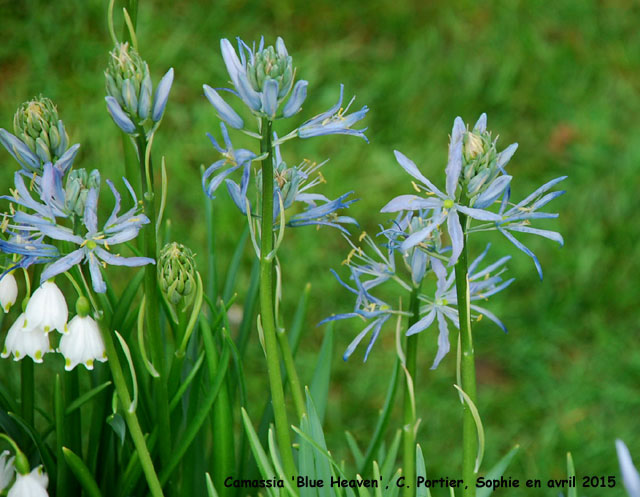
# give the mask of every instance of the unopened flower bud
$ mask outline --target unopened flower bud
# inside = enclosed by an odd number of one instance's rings
[[[258,92],[264,92],[266,81],[271,80],[277,81],[278,86],[278,92],[277,97],[281,98],[287,94],[291,88],[293,82],[294,70],[291,56],[288,55],[283,40],[279,37],[275,47],[270,46],[256,53],[253,61],[249,61],[247,68],[247,76],[250,83],[254,90]]]
[[[483,153],[484,150],[482,137],[472,132],[468,132],[465,136],[464,141],[464,154],[468,161],[469,160],[476,158],[479,154]]]
[[[22,104],[14,116],[14,132],[42,162],[55,162],[64,155],[68,147],[68,136],[63,124],[59,119],[56,107],[52,101],[48,98],[40,96]]]
[[[126,43],[118,43],[111,53],[111,58],[105,72],[107,97],[106,98],[108,109],[117,125],[124,131],[131,134],[136,132],[138,127],[150,118],[154,122],[158,122],[162,117],[173,79],[173,70],[171,69],[167,72],[158,85],[155,96],[153,93],[153,86],[147,63],[140,56],[135,49]]]
[[[83,216],[87,196],[90,189],[99,189],[100,183],[100,175],[98,170],[93,170],[88,175],[85,169],[75,169],[70,172],[67,181],[65,191],[65,205],[68,210],[79,216]]]
[[[176,305],[182,302],[188,303],[195,292],[196,286],[196,269],[193,252],[190,249],[180,244],[174,242],[164,246],[160,253],[158,266],[160,287],[167,298],[172,304]]]

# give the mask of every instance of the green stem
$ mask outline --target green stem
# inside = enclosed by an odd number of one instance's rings
[[[34,391],[35,387],[34,380],[34,364],[31,358],[25,357],[21,362],[21,390],[22,412],[22,417],[29,426],[33,427],[34,423]]]
[[[171,432],[169,412],[169,400],[167,376],[167,368],[165,362],[164,342],[160,326],[159,315],[160,310],[158,301],[157,270],[155,264],[148,264],[145,268],[144,286],[145,300],[145,314],[147,325],[146,333],[150,343],[153,364],[160,376],[153,378],[154,388],[156,395],[156,412],[160,428],[159,437],[160,456],[162,463],[166,464],[171,456]],[[140,130],[137,138],[141,181],[143,193],[145,212],[150,222],[141,233],[144,240],[145,255],[157,261],[157,243],[156,220],[152,164],[149,158],[148,172],[145,166],[148,143],[145,138],[143,130]]]
[[[403,490],[403,497],[413,497],[416,493],[415,487],[416,475],[416,413],[414,392],[409,389],[408,379],[404,382],[405,388],[403,410],[403,419],[404,423],[403,434],[403,469],[407,484]],[[405,365],[407,372],[410,377],[413,384],[415,385],[416,372],[417,368],[417,359],[418,341],[419,333],[406,337]],[[419,288],[414,288],[411,293],[410,302],[410,307],[411,315],[408,321],[408,329],[419,320]]]
[[[260,270],[260,293],[261,321],[263,329],[268,374],[270,385],[277,439],[284,468],[287,478],[295,477],[296,471],[292,451],[281,373],[274,312],[273,271],[273,260],[270,256],[274,246],[273,231],[273,170],[272,147],[272,123],[267,119],[263,117],[261,129],[261,154],[269,154],[262,161],[262,214],[261,237]]]
[[[152,496],[155,497],[163,497],[163,492],[157,475],[141,428],[135,412],[130,412],[131,398],[127,387],[125,378],[114,343],[111,332],[107,329],[102,321],[99,321],[100,329],[103,338],[108,359],[108,363],[113,379],[115,388],[122,407],[122,413],[126,422],[135,447]]]
[[[455,266],[455,273],[462,355],[461,364],[461,375],[462,383],[461,387],[476,406],[476,392],[475,361],[470,316],[470,301],[468,273],[467,237],[466,233],[467,216],[459,213],[461,225],[465,231],[463,239],[463,249]],[[466,402],[463,408],[463,479],[465,483],[463,497],[472,497],[476,495],[475,486],[476,474],[474,470],[477,453],[477,428],[472,414]]]

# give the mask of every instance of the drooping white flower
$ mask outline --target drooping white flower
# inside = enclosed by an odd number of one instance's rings
[[[39,466],[26,475],[16,474],[16,481],[8,493],[8,497],[50,497],[46,489],[48,484],[48,477],[41,466]]]
[[[41,328],[46,334],[55,329],[62,333],[67,333],[68,308],[64,296],[55,283],[46,281],[36,290],[27,305],[25,312],[28,327],[33,329]]]
[[[11,307],[15,302],[17,298],[18,290],[17,284],[15,278],[12,273],[9,273],[0,279],[0,305],[5,313],[8,312]]]
[[[8,450],[4,450],[0,455],[0,492],[1,492],[8,487],[13,478],[15,470],[14,467],[14,457],[7,458],[10,454]]]
[[[92,370],[95,359],[104,363],[107,359],[104,343],[98,326],[94,319],[89,316],[83,316],[77,315],[68,323],[68,333],[62,337],[59,346],[59,352],[63,354],[65,358],[65,370],[69,371],[79,364],[84,364],[87,369]]]
[[[48,336],[41,327],[32,327],[27,325],[26,313],[22,313],[10,328],[7,335],[1,357],[8,358],[12,353],[15,361],[19,361],[28,355],[37,363],[42,363],[44,354],[53,351],[50,345]]]

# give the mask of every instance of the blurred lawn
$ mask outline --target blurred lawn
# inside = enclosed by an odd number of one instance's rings
[[[202,95],[202,83],[221,87],[227,79],[219,50],[219,38],[240,36],[246,40],[283,35],[301,77],[310,81],[309,97],[300,121],[334,104],[342,81],[346,95],[357,94],[356,106],[366,104],[372,109],[366,121],[371,145],[350,137],[327,137],[295,143],[284,150],[285,160],[332,158],[324,171],[329,197],[352,188],[361,200],[350,211],[370,233],[385,219],[377,213],[386,200],[409,189],[408,177],[393,160],[392,150],[399,149],[419,163],[424,173],[441,184],[450,127],[456,114],[473,123],[484,110],[503,147],[516,140],[521,145],[509,168],[514,177],[514,197],[520,198],[542,183],[565,173],[567,194],[553,204],[562,217],[548,224],[565,235],[566,245],[562,250],[545,240],[528,239],[546,271],[541,284],[528,257],[515,253],[510,272],[518,281],[488,305],[510,328],[506,337],[489,323],[476,326],[480,404],[488,440],[485,469],[517,442],[523,449],[508,474],[518,478],[561,478],[565,473],[565,452],[572,451],[579,475],[618,475],[613,439],[621,437],[640,461],[639,410],[640,351],[637,346],[640,260],[639,186],[640,137],[640,7],[630,0],[587,0],[463,2],[382,0],[317,2],[201,1],[140,1],[138,28],[141,52],[149,63],[155,82],[172,65],[177,73],[167,113],[154,145],[155,156],[165,155],[170,172],[169,215],[173,220],[173,237],[194,247],[204,264],[205,233],[199,167],[216,159],[205,133],[219,131],[214,112]],[[20,103],[42,92],[56,102],[73,142],[83,143],[75,166],[100,169],[105,177],[119,177],[123,172],[120,140],[105,108],[103,72],[111,46],[106,28],[105,2],[78,0],[61,2],[0,0],[0,127],[11,129],[13,112]],[[335,366],[327,424],[330,445],[339,457],[349,457],[342,431],[349,429],[365,444],[382,405],[394,350],[392,326],[386,329],[365,365],[360,351],[346,364],[340,354],[359,329],[347,322],[338,324]],[[327,270],[340,267],[348,246],[335,230],[290,229],[284,250],[285,309],[291,309],[306,281],[313,281],[309,325],[298,359],[307,380],[323,334],[314,324],[333,312],[345,312],[352,303]],[[417,388],[422,426],[419,434],[431,476],[451,476],[458,471],[459,407],[453,387],[455,368],[453,354],[435,371],[428,370],[435,352],[435,333],[424,334]],[[224,192],[216,202],[220,260],[227,261],[238,235],[239,215]],[[256,411],[262,403],[264,364],[254,339],[249,364]],[[8,154],[0,151],[2,192],[9,187],[15,166]],[[494,258],[514,250],[494,236]],[[557,495],[552,489],[526,495]],[[598,496],[606,492],[587,490],[579,494]],[[252,253],[246,251],[245,281]],[[476,254],[490,237],[477,240]],[[506,490],[504,495],[524,495],[524,491]],[[623,495],[619,488],[605,495]]]

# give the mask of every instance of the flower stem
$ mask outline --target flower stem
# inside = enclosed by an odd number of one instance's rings
[[[157,475],[141,428],[137,417],[135,413],[130,411],[131,399],[123,372],[110,330],[106,328],[102,319],[99,323],[101,334],[103,338],[108,359],[108,363],[113,379],[116,391],[122,407],[122,413],[126,422],[135,447],[152,496],[155,497],[163,497],[163,491]]]
[[[145,302],[145,313],[147,324],[146,332],[151,346],[151,352],[153,364],[159,375],[153,379],[156,396],[156,409],[159,425],[159,444],[161,461],[166,464],[171,456],[171,430],[169,414],[169,403],[167,369],[165,362],[164,342],[160,326],[159,315],[160,310],[158,300],[157,270],[155,264],[147,264],[145,268],[144,284]],[[141,233],[144,240],[145,256],[157,260],[157,243],[156,220],[152,164],[149,157],[148,171],[145,164],[148,142],[141,131],[137,138],[141,180],[145,212],[150,221],[149,225]]]
[[[273,232],[273,191],[272,122],[263,117],[261,128],[261,154],[268,154],[262,161],[262,211],[260,269],[260,291],[261,321],[263,329],[267,368],[271,391],[271,396],[275,422],[276,434],[285,473],[288,478],[295,476],[296,472],[292,451],[280,366],[280,362],[276,331],[274,311],[273,266],[273,259],[270,255],[274,247]]]
[[[409,388],[408,381],[406,377],[403,410],[403,468],[407,486],[403,487],[403,497],[411,497],[415,496],[416,466],[416,417],[415,400],[413,390]],[[418,340],[419,334],[417,334],[406,337],[405,364],[406,370],[414,385],[416,375]],[[419,300],[418,300],[419,288],[414,288],[411,293],[410,302],[410,308],[411,314],[408,321],[408,329],[418,321],[419,315]]]
[[[467,237],[466,232],[467,216],[459,212],[461,226],[464,230],[463,241],[463,249],[455,266],[455,273],[462,353],[461,368],[462,388],[474,404],[476,404],[476,388],[475,365],[473,342],[470,318],[470,301],[468,273]],[[476,474],[475,469],[475,461],[477,454],[477,428],[472,414],[466,402],[463,408],[463,478],[465,485],[462,497],[472,497],[476,496],[475,485]]]

